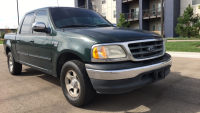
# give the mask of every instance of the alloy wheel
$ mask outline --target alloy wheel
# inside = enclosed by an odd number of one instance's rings
[[[11,73],[13,70],[13,62],[12,57],[9,57],[9,67]]]
[[[77,74],[72,70],[68,70],[70,71],[67,71],[65,78],[65,82],[67,90],[70,96],[75,98],[79,96],[80,92],[80,87],[81,89],[80,84]]]

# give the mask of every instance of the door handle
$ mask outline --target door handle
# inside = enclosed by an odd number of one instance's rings
[[[30,43],[34,43],[34,41],[30,41]]]

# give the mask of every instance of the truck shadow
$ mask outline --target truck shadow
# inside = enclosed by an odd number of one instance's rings
[[[167,113],[172,112],[170,113],[177,112],[184,112],[188,113],[191,112],[193,113],[200,112],[200,79],[182,76],[180,72],[171,72],[165,79],[152,84],[150,84],[146,86],[128,93],[118,94],[98,94],[95,100],[91,103],[87,105],[82,107],[81,109],[85,109],[94,111],[107,112],[124,112],[126,113],[143,112],[147,113],[150,112]],[[44,74],[33,69],[28,68],[27,73],[22,76],[29,75],[35,75],[39,74],[39,76],[36,76],[46,81],[54,84],[58,86],[60,86],[60,82],[59,78],[54,77],[47,74]]]
[[[24,71],[19,75],[17,76],[36,76],[46,81],[54,84],[58,86],[62,86],[60,84],[60,79],[56,77],[50,75],[42,72],[34,69],[32,68],[26,68],[25,71]],[[38,75],[40,76],[37,76]]]
[[[17,76],[34,76],[44,74],[44,73],[31,68],[26,68],[25,71],[24,71],[19,75]],[[23,68],[24,68],[24,67],[23,66]]]
[[[200,80],[188,77],[186,77],[182,76],[179,72],[172,72],[167,76],[165,80],[162,80],[156,83],[148,85],[144,87],[133,91],[128,93],[113,95],[99,95],[93,103],[86,106],[81,109],[84,109],[107,112],[113,111],[111,112],[117,112],[122,111],[126,113],[143,112],[147,113],[150,112],[166,113],[179,112],[184,112],[188,113],[190,112],[194,113],[196,112],[200,112]]]

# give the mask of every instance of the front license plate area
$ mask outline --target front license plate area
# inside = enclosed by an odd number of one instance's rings
[[[163,69],[158,69],[160,70],[155,70],[153,76],[154,81],[161,80],[159,79],[164,79],[165,77],[165,70]]]

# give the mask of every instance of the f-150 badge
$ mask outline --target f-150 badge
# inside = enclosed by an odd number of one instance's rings
[[[59,42],[56,41],[52,41],[52,44],[55,46],[53,47],[58,47]]]

